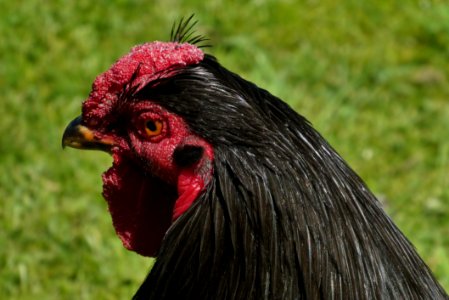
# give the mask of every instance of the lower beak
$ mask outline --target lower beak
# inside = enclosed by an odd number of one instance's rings
[[[93,130],[86,126],[82,124],[82,118],[83,117],[79,116],[69,123],[64,132],[62,139],[62,147],[68,146],[73,148],[91,150],[100,150],[110,152],[113,145],[112,139],[106,138],[98,138],[95,134]]]

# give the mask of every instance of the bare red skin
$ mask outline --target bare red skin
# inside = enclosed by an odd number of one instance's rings
[[[199,63],[204,58],[204,54],[200,49],[193,45],[186,43],[181,44],[172,42],[156,42],[148,43],[133,47],[130,52],[121,58],[108,70],[97,77],[92,86],[92,90],[88,99],[82,104],[83,120],[90,126],[96,126],[103,118],[107,117],[119,100],[117,96],[130,81],[133,75],[137,75],[134,81],[135,85],[142,87],[147,83],[159,77],[166,78],[172,75],[176,68]],[[171,72],[166,72],[169,70],[174,70]]]
[[[208,142],[193,133],[181,117],[166,110],[149,99],[136,102],[131,101],[120,107],[119,114],[126,122],[114,125],[124,127],[114,131],[108,126],[114,117],[111,112],[116,114],[120,99],[119,95],[135,75],[131,84],[139,89],[149,82],[157,78],[170,76],[179,67],[200,62],[203,58],[203,52],[193,45],[185,44],[155,42],[134,47],[131,52],[120,59],[107,71],[96,78],[90,96],[83,104],[83,121],[94,133],[98,139],[114,140],[114,145],[111,150],[113,158],[113,166],[103,174],[103,195],[107,202],[115,230],[126,248],[145,256],[156,256],[164,236],[171,224],[187,210],[202,192],[212,176],[213,148]],[[174,149],[184,145],[193,145],[202,147],[204,151],[202,158],[190,166],[181,168],[173,160]],[[163,122],[162,132],[156,136],[149,136],[145,131],[145,124],[149,119]]]

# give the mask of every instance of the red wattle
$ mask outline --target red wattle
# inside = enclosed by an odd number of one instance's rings
[[[186,170],[179,175],[178,180],[178,192],[179,196],[175,203],[172,216],[172,220],[175,220],[187,210],[198,197],[200,193],[204,187],[204,180],[200,176],[193,173],[192,170]]]

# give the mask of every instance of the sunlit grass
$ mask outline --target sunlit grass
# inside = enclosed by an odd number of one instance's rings
[[[389,213],[413,243],[445,287],[449,289],[449,142],[447,131],[449,127],[449,54],[449,5],[442,1],[347,1],[343,4],[328,0],[299,3],[295,1],[253,1],[243,5],[241,1],[190,1],[189,5],[174,1],[165,1],[155,5],[147,1],[102,1],[96,2],[28,1],[26,5],[11,1],[0,4],[0,85],[2,89],[0,131],[0,295],[13,299],[113,299],[130,298],[146,274],[151,262],[124,249],[115,235],[106,206],[101,197],[101,173],[110,165],[110,158],[101,152],[61,151],[60,138],[65,125],[79,113],[82,100],[87,96],[93,79],[133,45],[154,39],[167,40],[172,22],[179,17],[195,13],[199,22],[198,31],[209,36],[214,47],[209,50],[226,66],[285,100],[307,117],[366,181],[373,191],[383,200]]]

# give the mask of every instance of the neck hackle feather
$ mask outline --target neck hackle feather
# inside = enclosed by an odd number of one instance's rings
[[[278,98],[224,68],[209,54],[199,64],[185,67],[172,76],[140,90],[135,97],[154,101],[183,117],[194,132],[209,141],[214,147],[215,158],[213,179],[191,208],[172,225],[166,235],[155,265],[134,299],[417,299],[447,299],[445,293],[409,242],[383,211],[379,202],[362,181],[309,123]],[[189,37],[175,33],[175,41],[188,41]],[[193,29],[181,21],[177,31]]]
[[[193,132],[210,143],[214,150],[213,172],[212,179],[192,206],[174,222],[166,233],[154,267],[133,299],[448,299],[446,294],[409,242],[384,212],[379,202],[362,181],[309,123],[278,98],[222,67],[213,56],[206,54],[199,62],[161,71],[162,75],[151,77],[151,82],[142,81],[138,89],[131,84],[116,90],[122,97],[149,100],[182,117]],[[172,26],[171,43],[188,44],[204,47],[205,38],[194,34],[195,23],[192,16]],[[140,65],[136,65],[135,75],[131,76],[133,82],[141,71]]]

